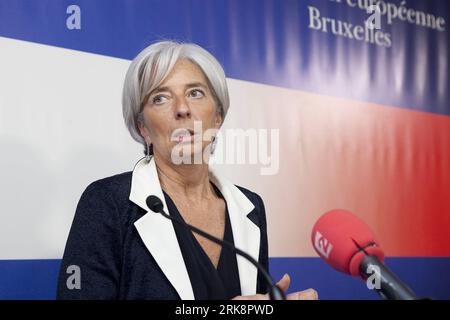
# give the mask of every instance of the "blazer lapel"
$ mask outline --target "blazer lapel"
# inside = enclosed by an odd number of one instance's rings
[[[195,298],[189,277],[173,226],[171,221],[160,214],[152,211],[146,206],[146,198],[150,195],[154,195],[161,199],[163,203],[165,212],[169,213],[167,207],[165,200],[160,184],[154,159],[152,158],[148,164],[145,159],[138,161],[133,171],[131,189],[129,199],[136,204],[147,211],[145,215],[136,221],[135,225],[141,238],[161,269],[178,293],[182,300],[192,300]]]
[[[150,195],[155,195],[163,201],[164,209],[168,214],[167,205],[161,188],[154,159],[153,157],[149,163],[144,158],[138,162],[133,170],[131,188],[129,199],[134,203],[148,212],[134,223],[141,238],[161,269],[183,300],[190,300],[195,298],[188,274],[172,222],[161,215],[150,210],[146,204],[146,198]],[[234,240],[235,246],[251,255],[258,262],[260,247],[260,231],[257,225],[251,221],[247,216],[256,208],[251,201],[232,183],[218,174],[212,169],[210,173],[211,180],[221,192],[227,204]],[[257,268],[241,256],[237,255],[237,261],[242,295],[251,295],[256,294],[257,280]]]
[[[233,183],[218,174],[212,168],[210,179],[221,192],[224,197],[227,204],[231,224],[232,228],[235,247],[236,247],[249,254],[257,261],[259,260],[260,242],[260,230],[258,226],[249,219],[248,215],[254,210],[255,206]],[[252,295],[256,294],[257,284],[257,275],[258,271],[256,267],[247,260],[239,255],[237,255],[237,261],[242,295]]]

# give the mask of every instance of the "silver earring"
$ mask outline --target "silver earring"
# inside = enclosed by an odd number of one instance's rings
[[[148,143],[147,140],[145,140],[146,144],[146,154],[145,158],[147,162],[150,162],[151,158],[150,152],[150,148],[151,144]]]
[[[216,136],[213,136],[212,139],[211,143],[211,147],[210,151],[212,155],[213,154],[215,150],[217,142]]]

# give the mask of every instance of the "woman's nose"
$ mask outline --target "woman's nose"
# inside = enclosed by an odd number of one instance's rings
[[[188,104],[187,104],[185,99],[180,99],[177,104],[176,107],[175,113],[176,119],[189,118],[191,115],[190,109]]]

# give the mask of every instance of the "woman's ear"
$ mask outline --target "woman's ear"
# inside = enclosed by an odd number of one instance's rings
[[[137,120],[137,124],[139,129],[140,134],[147,142],[149,135],[149,134],[148,130],[145,125],[144,122],[143,118],[141,118]],[[148,143],[151,143],[149,140]]]
[[[216,113],[215,122],[215,128],[218,129],[219,129],[222,124],[223,120],[223,118],[220,112],[218,112]]]

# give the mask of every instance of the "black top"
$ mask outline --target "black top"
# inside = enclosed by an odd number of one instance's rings
[[[212,299],[219,300],[230,299],[241,294],[240,282],[237,264],[236,255],[233,251],[226,246],[222,247],[217,268],[217,270],[195,237],[193,233],[181,225],[173,223],[177,238],[190,279],[194,294],[196,300],[201,300]],[[224,240],[234,244],[233,235],[227,207],[225,213],[225,221]],[[168,209],[169,214],[184,221],[176,206],[167,193],[163,192]],[[222,197],[219,190],[214,186],[217,194]]]

